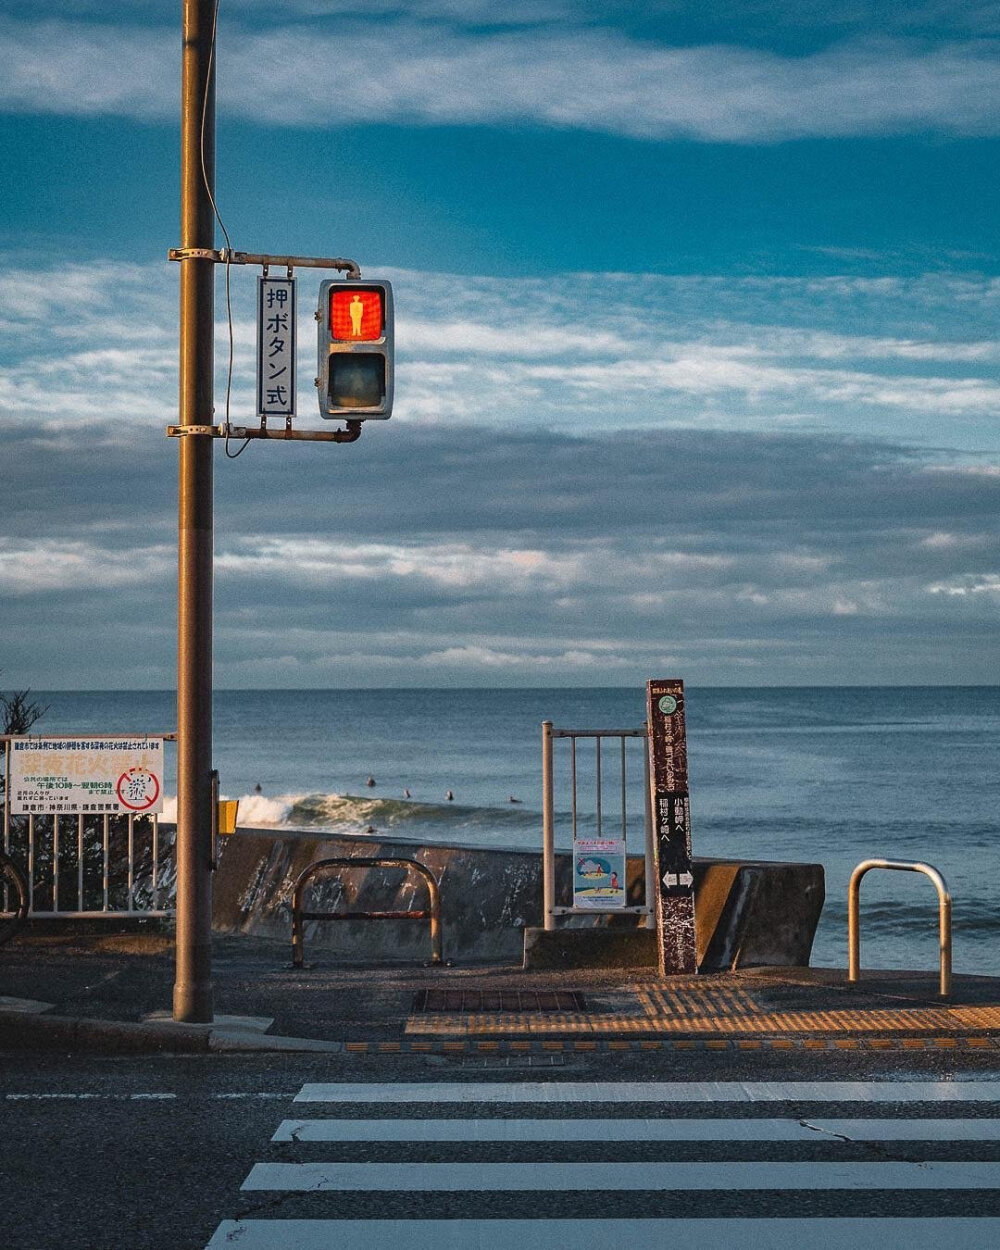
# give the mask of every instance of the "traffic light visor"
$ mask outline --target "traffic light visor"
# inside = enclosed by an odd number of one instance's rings
[[[376,341],[383,337],[385,323],[382,292],[377,289],[361,287],[341,288],[330,291],[329,320],[330,336],[334,340],[352,342]]]

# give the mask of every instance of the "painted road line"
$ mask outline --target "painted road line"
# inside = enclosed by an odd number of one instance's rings
[[[0,1094],[0,1100],[5,1101],[167,1101],[177,1100],[178,1094],[171,1092],[132,1093],[128,1094],[76,1092],[28,1092]]]
[[[796,1250],[821,1246],[825,1250],[942,1250],[979,1250],[1000,1244],[1000,1218],[941,1218],[904,1218],[679,1219],[425,1220],[229,1220],[221,1223],[205,1250],[331,1250],[384,1250],[385,1246],[404,1245],[410,1250],[523,1250],[527,1247],[570,1246],[575,1250],[605,1250],[618,1244],[633,1250],[662,1250],[666,1246],[681,1245],[687,1250],[740,1250],[750,1246],[778,1250]]]
[[[835,1142],[872,1141],[1000,1141],[1000,1119],[818,1119],[814,1120],[713,1118],[709,1119],[592,1119],[492,1120],[470,1119],[419,1120],[409,1119],[349,1120],[326,1119],[284,1120],[272,1137],[272,1142],[383,1142],[406,1143],[437,1142],[519,1142],[772,1141],[816,1141],[828,1138]]]
[[[328,1191],[407,1192],[587,1191],[639,1191],[934,1190],[991,1190],[1000,1188],[1000,1162],[781,1162],[641,1163],[507,1163],[329,1163],[256,1163],[241,1187],[243,1191],[320,1192]]]
[[[370,1104],[432,1103],[624,1103],[643,1102],[666,1103],[731,1102],[735,1103],[784,1102],[862,1102],[899,1103],[922,1102],[1000,1102],[1000,1081],[805,1082],[552,1082],[485,1083],[481,1082],[393,1083],[357,1082],[305,1084],[293,1101],[297,1103],[347,1103]]]
[[[294,1092],[280,1093],[251,1091],[233,1093],[179,1094],[171,1092],[108,1093],[102,1092],[14,1092],[0,1093],[0,1101],[15,1102],[22,1101],[172,1101],[180,1098],[198,1100],[273,1100],[290,1102],[294,1100]]]

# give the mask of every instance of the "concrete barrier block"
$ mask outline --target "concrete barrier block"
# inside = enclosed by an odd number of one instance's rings
[[[525,950],[524,931],[542,923],[542,859],[539,851],[415,844],[369,836],[331,838],[303,831],[241,829],[226,839],[214,886],[214,925],[219,931],[251,933],[290,941],[292,888],[299,874],[315,860],[330,857],[401,857],[414,859],[431,869],[441,888],[445,959],[523,959]],[[698,961],[704,970],[759,964],[806,966],[823,900],[822,866],[727,860],[694,860]],[[426,921],[367,921],[306,922],[306,956],[313,949],[361,960],[426,960],[431,949]],[[401,910],[423,908],[427,887],[401,869],[365,869],[337,872],[310,889],[306,910]],[[635,914],[565,916],[558,932],[621,934],[621,943],[610,938],[582,939],[590,952],[605,951],[603,958],[624,959],[643,967],[650,937]],[[630,905],[644,900],[643,859],[630,855],[627,867],[627,892]],[[560,852],[556,862],[557,896],[568,904],[571,896],[571,855]]]

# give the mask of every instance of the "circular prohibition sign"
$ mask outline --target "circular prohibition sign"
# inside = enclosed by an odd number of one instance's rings
[[[148,810],[156,803],[160,792],[159,781],[155,774],[144,768],[138,767],[129,769],[119,777],[116,788],[118,799],[129,811],[138,812]]]

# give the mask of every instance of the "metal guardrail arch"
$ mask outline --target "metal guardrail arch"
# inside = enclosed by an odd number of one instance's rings
[[[437,965],[443,964],[440,888],[437,881],[427,867],[413,860],[403,858],[365,857],[337,857],[315,861],[300,874],[293,889],[292,918],[293,968],[304,967],[304,920],[325,921],[362,919],[379,920],[429,920],[432,952],[431,963]],[[397,911],[307,912],[302,911],[302,900],[306,886],[317,877],[331,873],[337,869],[350,869],[360,867],[400,867],[418,874],[427,884],[429,896],[428,909]]]
[[[848,983],[857,983],[860,977],[860,884],[864,876],[873,869],[914,872],[925,875],[934,883],[939,899],[939,929],[940,963],[939,997],[946,998],[951,995],[952,970],[951,897],[943,877],[937,869],[925,863],[872,859],[861,862],[854,870],[850,879],[848,893],[848,934],[849,954]]]

